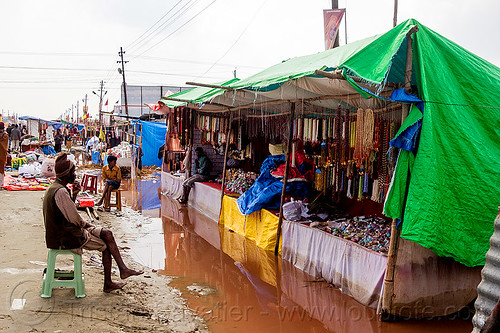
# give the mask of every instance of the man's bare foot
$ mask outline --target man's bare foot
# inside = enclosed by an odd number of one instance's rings
[[[126,270],[120,271],[120,277],[121,279],[125,279],[131,276],[135,276],[140,275],[144,273],[143,271],[137,271],[130,269],[127,268]]]
[[[119,283],[111,282],[110,284],[106,284],[103,289],[104,292],[109,293],[114,290],[122,289],[126,284],[126,282]]]

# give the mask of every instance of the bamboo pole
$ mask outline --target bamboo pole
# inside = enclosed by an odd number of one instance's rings
[[[394,295],[394,277],[397,254],[399,239],[399,233],[397,227],[397,220],[393,218],[391,225],[391,233],[386,271],[384,279],[384,287],[382,297],[381,320],[384,321],[389,319],[391,312],[392,302]]]
[[[400,231],[397,227],[397,220],[393,219],[391,226],[391,234],[390,238],[388,258],[384,280],[384,285],[382,297],[381,315],[380,320],[389,320],[392,314],[392,305],[394,296],[394,279],[396,267],[398,249],[399,245]],[[405,89],[411,89],[412,48],[412,41],[411,34],[415,33],[418,29],[418,26],[414,26],[407,34],[407,54],[406,61],[405,84]],[[405,204],[408,193],[408,183],[407,185],[405,195]],[[405,117],[403,107],[403,122]]]
[[[192,150],[194,138],[194,132],[196,115],[196,111],[192,110],[190,114],[191,116],[191,126],[189,138],[188,150],[186,154],[188,154],[188,167],[184,166],[186,169],[186,179],[190,177],[191,177],[191,162]]]
[[[186,82],[187,85],[191,85],[195,86],[211,88],[217,89],[234,90],[235,90],[234,88],[225,86],[210,84],[201,83],[193,82]]]
[[[407,34],[407,45],[405,73],[404,82],[404,91],[407,93],[411,93],[411,80],[412,74],[413,56],[413,52],[412,45],[413,39],[411,35],[417,31],[418,31],[418,26],[413,26]],[[402,124],[408,115],[410,104],[403,104],[402,111],[402,117],[401,122],[402,120]]]
[[[287,145],[287,149],[285,165],[285,173],[283,181],[283,185],[281,197],[280,209],[279,216],[277,233],[275,249],[275,255],[277,256],[279,252],[279,245],[281,233],[283,218],[283,207],[285,199],[286,186],[288,180],[290,165],[290,160],[291,148],[293,136],[293,124],[295,113],[295,103],[291,103],[290,108],[290,117],[289,136]]]
[[[222,207],[223,201],[226,182],[227,163],[229,150],[230,140],[232,129],[232,127],[233,113],[230,113],[229,120],[229,128],[228,133],[226,139],[226,143],[224,161],[222,179],[221,195],[220,199],[221,205],[219,216],[222,212]]]

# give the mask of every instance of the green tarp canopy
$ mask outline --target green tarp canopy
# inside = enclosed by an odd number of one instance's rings
[[[500,200],[500,69],[415,21],[408,21],[419,25],[419,30],[415,35],[413,64],[420,97],[425,103],[419,148],[413,164],[403,219],[401,236],[431,249],[440,256],[449,256],[468,266],[475,266],[484,264],[490,238],[494,228],[493,224]]]
[[[160,101],[170,108],[173,108],[190,104],[199,104],[209,100],[225,92],[224,89],[211,88],[205,87],[196,87],[191,89],[190,89],[173,94],[166,97],[173,98],[182,100],[184,101],[176,101],[162,98]],[[229,84],[237,82],[240,79],[234,78],[226,81],[214,83],[214,85],[226,86]]]
[[[411,177],[408,172],[397,173],[399,188],[408,189],[408,194],[391,191],[386,199],[391,203],[390,217],[403,219],[401,237],[411,240],[432,250],[438,255],[450,257],[468,266],[483,265],[500,199],[500,69],[494,65],[468,51],[414,20],[410,19],[381,35],[369,38],[317,54],[289,59],[252,76],[227,85],[241,92],[253,92],[256,96],[264,96],[267,101],[295,98],[305,98],[335,94],[337,87],[359,93],[359,85],[373,92],[363,95],[368,97],[387,89],[386,82],[403,83],[406,59],[406,34],[417,24],[419,29],[413,36],[413,70],[412,83],[418,87],[418,97],[424,101],[424,107],[419,146],[415,156],[404,155],[398,163],[404,163],[405,170],[411,169]],[[313,75],[316,70],[332,71],[341,68],[345,74],[358,79],[356,83],[351,80],[343,80],[343,85],[334,86],[331,80]],[[239,100],[227,92],[214,98],[219,104],[234,105]],[[362,107],[363,98],[353,101],[345,101],[351,105]],[[333,106],[323,101],[315,101],[316,105]],[[378,101],[377,97],[368,101]]]

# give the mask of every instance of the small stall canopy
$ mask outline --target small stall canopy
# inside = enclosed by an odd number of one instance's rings
[[[387,197],[393,209],[390,217],[400,219],[402,226],[401,236],[430,249],[440,256],[451,257],[468,266],[483,265],[493,227],[500,195],[500,143],[499,139],[500,117],[500,68],[459,46],[413,19],[409,19],[383,34],[312,55],[288,59],[250,77],[225,85],[231,89],[219,89],[216,94],[195,100],[199,103],[206,102],[202,110],[231,111],[264,107],[269,111],[283,112],[276,105],[293,102],[311,105],[325,112],[341,105],[362,108],[380,109],[389,101],[394,101],[410,103],[412,98],[420,108],[412,108],[413,115],[406,120],[414,124],[403,124],[405,129],[416,123],[421,124],[417,149],[412,149],[413,158],[400,158],[397,168],[407,168],[406,172],[397,172],[399,185],[405,189],[403,196],[392,190]],[[405,80],[407,44],[408,37],[412,32],[413,70],[409,83],[416,88],[418,99],[400,93]]]

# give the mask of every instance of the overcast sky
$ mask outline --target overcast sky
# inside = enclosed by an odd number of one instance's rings
[[[119,100],[121,77],[117,71],[118,52],[121,46],[125,51],[127,83],[133,85],[185,85],[185,81],[214,82],[231,78],[235,69],[238,77],[244,78],[285,59],[323,51],[323,9],[331,8],[331,0],[258,0],[250,1],[228,0],[108,0],[104,1],[38,0],[8,1],[0,1],[0,111],[5,114],[31,115],[47,119],[54,119],[69,109],[79,101],[81,114],[82,100],[87,93],[90,113],[97,114],[99,98],[91,93],[98,90],[100,80],[104,80],[110,109]],[[423,0],[417,1],[399,0],[398,23],[413,17],[425,25],[496,65],[500,66],[500,40],[497,23],[500,6],[500,0]],[[339,0],[339,7],[347,9],[347,38],[349,42],[384,32],[392,27],[394,0]],[[345,43],[345,31],[343,22],[340,34],[341,45]]]

